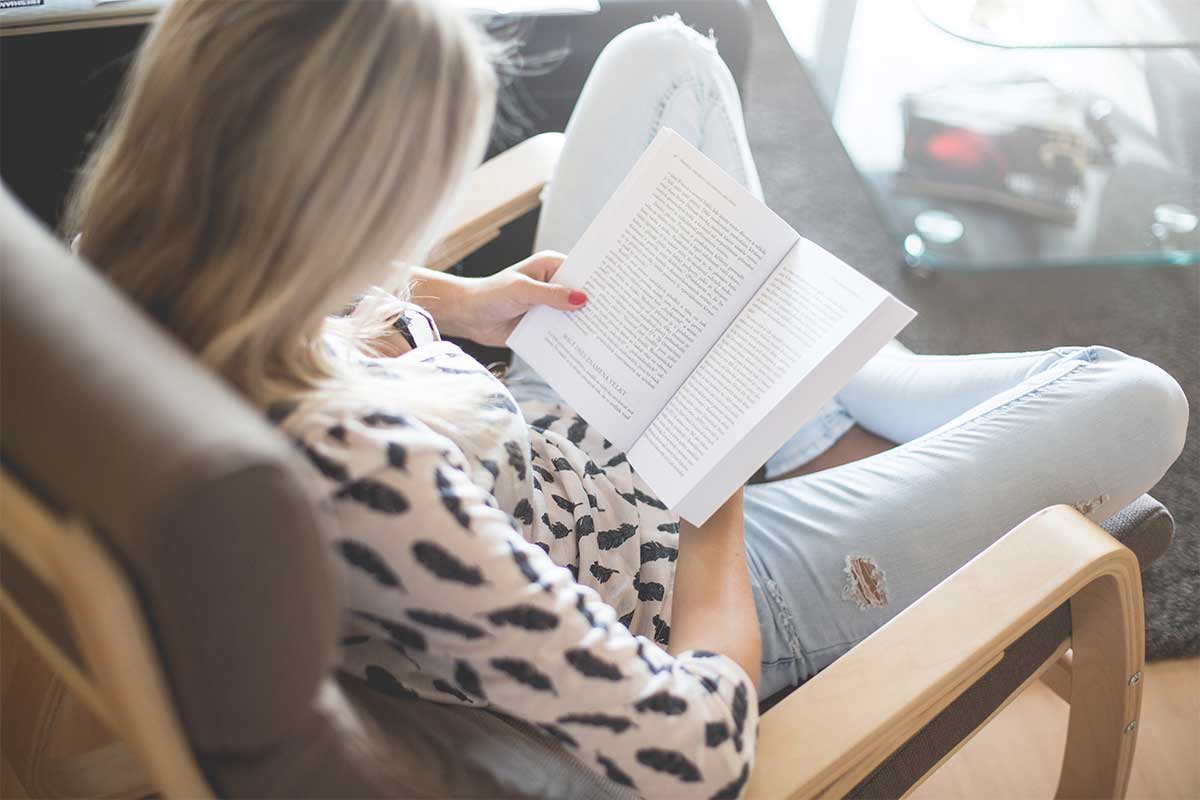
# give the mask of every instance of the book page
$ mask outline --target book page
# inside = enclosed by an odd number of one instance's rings
[[[579,241],[557,273],[554,281],[586,291],[589,299],[585,308],[567,313],[542,306],[528,313],[508,340],[509,346],[538,372],[572,408],[617,446],[628,451],[799,237],[787,224],[672,130],[663,129]]]
[[[800,240],[658,415],[628,456],[636,471],[658,478],[651,484],[661,499],[680,513],[700,514],[696,503],[683,503],[690,495],[708,507],[705,519],[829,398],[836,393],[862,364],[909,321],[914,314],[881,288],[811,242]],[[770,436],[757,443],[746,437],[767,418]],[[882,324],[868,330],[862,326],[881,308],[888,309]],[[800,385],[804,393],[784,411],[779,404]]]

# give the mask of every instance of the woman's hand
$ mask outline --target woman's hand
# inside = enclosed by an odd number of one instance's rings
[[[560,310],[575,310],[583,307],[588,299],[583,292],[552,282],[552,278],[565,258],[561,253],[542,251],[489,277],[483,278],[457,278],[424,270],[414,270],[413,300],[426,306],[433,315],[443,333],[468,338],[483,345],[502,346],[521,318],[527,311],[539,305],[547,305]]]

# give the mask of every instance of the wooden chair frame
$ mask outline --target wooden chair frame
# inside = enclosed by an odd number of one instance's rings
[[[1057,505],[1031,516],[762,717],[756,763],[745,796],[756,798],[842,797],[998,662],[1016,639],[1069,600],[1072,635],[1025,683],[1041,677],[1071,705],[1058,798],[1118,798],[1124,795],[1136,742],[1144,660],[1144,634],[1140,568],[1132,551],[1070,507]],[[5,587],[0,587],[0,608],[64,684],[123,740],[142,765],[151,784],[167,798],[213,796],[195,762],[177,716],[138,602],[122,569],[83,522],[53,513],[6,471],[0,478],[0,542],[63,602],[87,666],[83,669],[35,624]],[[561,134],[542,134],[493,159],[477,171],[430,265],[443,269],[497,236],[502,226],[535,208],[562,146]],[[1020,693],[1018,688],[992,716]]]

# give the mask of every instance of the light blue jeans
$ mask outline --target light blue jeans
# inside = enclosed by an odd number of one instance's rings
[[[825,451],[854,423],[900,445],[882,454],[812,475],[750,486],[745,489],[745,532],[752,585],[762,633],[762,698],[799,684],[841,655],[1029,515],[1049,505],[1067,502],[1099,522],[1155,485],[1182,450],[1188,415],[1186,398],[1177,383],[1157,366],[1106,347],[1061,347],[1041,352],[954,356],[915,356],[894,343],[869,362],[844,390],[768,461],[767,476],[782,474]],[[736,87],[712,42],[669,18],[629,29],[602,52],[569,123],[562,159],[545,194],[536,247],[568,252],[660,127],[670,125],[760,197],[762,188],[747,144]],[[519,359],[508,374],[516,398],[556,401],[555,394]]]

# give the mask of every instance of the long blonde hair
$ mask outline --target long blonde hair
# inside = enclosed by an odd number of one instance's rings
[[[158,16],[130,69],[116,113],[81,173],[67,216],[68,234],[81,233],[80,252],[255,403],[265,406],[353,382],[357,377],[321,341],[325,317],[396,269],[391,262],[419,263],[465,174],[481,157],[494,106],[495,80],[483,36],[457,11],[432,0],[175,0]],[[351,344],[371,337],[369,314],[344,333]]]

